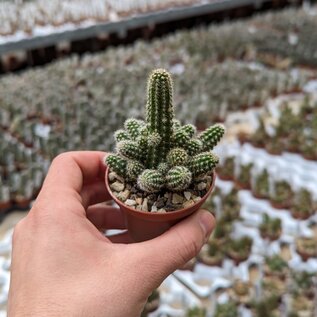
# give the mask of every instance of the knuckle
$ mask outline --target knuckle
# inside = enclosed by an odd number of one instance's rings
[[[59,154],[53,159],[52,164],[55,164],[60,162],[64,162],[64,161],[69,159],[71,157],[71,153],[73,152],[64,152]]]
[[[193,236],[189,235],[185,237],[179,232],[178,233],[178,237],[181,241],[180,246],[178,250],[178,254],[181,259],[183,263],[186,263],[191,259],[196,256],[199,252],[203,243],[199,239],[199,241]]]

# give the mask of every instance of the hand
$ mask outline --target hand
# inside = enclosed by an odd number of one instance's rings
[[[172,228],[161,236],[146,242],[128,244],[130,241],[127,232],[110,238],[105,237],[98,229],[125,229],[123,217],[118,209],[99,203],[110,199],[110,195],[106,191],[104,183],[105,168],[102,162],[105,152],[70,152],[59,155],[52,163],[39,195],[28,215],[16,226],[13,236],[11,279],[8,306],[8,317],[30,316],[35,317],[39,316],[110,317],[135,317],[139,316],[150,293],[170,274],[197,254],[210,234],[214,225],[214,219],[209,212],[201,210]]]

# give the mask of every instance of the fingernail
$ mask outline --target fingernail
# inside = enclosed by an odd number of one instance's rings
[[[200,224],[205,235],[205,238],[207,241],[212,231],[213,227],[213,219],[212,215],[208,212],[204,211],[200,216]]]

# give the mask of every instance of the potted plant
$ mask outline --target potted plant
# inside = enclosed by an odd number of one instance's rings
[[[314,289],[314,281],[315,273],[311,273],[306,271],[302,271],[296,272],[296,271],[292,273],[292,280],[291,293],[295,295],[293,296],[303,295],[309,299],[313,299],[314,297],[315,290]]]
[[[271,276],[276,277],[282,280],[284,280],[285,279],[288,272],[288,265],[286,261],[282,259],[279,255],[273,255],[275,256],[265,258],[264,272],[266,276]]]
[[[272,297],[273,296],[280,301],[283,294],[285,294],[286,290],[286,285],[285,281],[282,280],[273,276],[265,276],[262,280],[261,284],[263,297],[268,299]]]
[[[252,245],[253,240],[249,237],[246,236],[239,239],[229,239],[225,247],[227,255],[233,260],[236,265],[238,265],[242,262],[248,259],[249,256],[251,251]]]
[[[227,222],[231,222],[239,219],[241,206],[240,203],[238,196],[238,190],[234,187],[227,195],[223,195],[222,198],[222,207],[221,205],[222,211],[222,218]]]
[[[260,317],[276,317],[280,316],[280,314],[278,310],[279,306],[279,299],[276,295],[271,295],[270,297],[264,298],[259,301],[255,302],[252,303],[252,311],[254,312],[253,316]]]
[[[238,315],[238,308],[234,302],[232,301],[228,301],[227,303],[221,304],[217,304],[216,309],[214,315],[214,317],[237,317]]]
[[[228,156],[230,157],[225,158],[221,165],[218,169],[218,174],[220,179],[225,180],[233,180],[235,167],[235,158],[232,156]]]
[[[247,306],[251,303],[251,300],[254,294],[254,292],[252,292],[252,287],[250,283],[251,282],[245,282],[241,280],[237,279],[239,280],[234,281],[232,288],[229,290],[229,294],[233,301],[239,304],[243,304]]]
[[[259,199],[267,199],[269,196],[270,191],[269,184],[269,175],[267,169],[264,169],[260,174],[256,176],[255,180],[254,185],[252,188],[252,192],[253,196]]]
[[[276,181],[274,185],[274,192],[270,197],[271,204],[274,208],[279,209],[288,209],[291,205],[292,200],[294,194],[290,185],[287,181],[283,180],[279,181]]]
[[[296,311],[299,317],[306,317],[315,316],[314,312],[315,310],[315,304],[314,300],[312,300],[302,295],[293,295],[291,298],[291,304],[290,304],[292,311]]]
[[[303,261],[307,261],[309,258],[313,257],[317,257],[317,243],[315,239],[313,238],[309,238],[301,237],[296,240],[296,250],[301,257],[302,257]]]
[[[261,237],[264,239],[268,239],[271,241],[278,240],[282,232],[281,221],[279,218],[270,218],[267,214],[263,214],[263,219],[261,224],[259,228],[260,229]]]
[[[253,163],[249,163],[247,164],[242,164],[240,167],[240,171],[238,176],[235,180],[235,182],[239,188],[243,189],[247,189],[250,190],[251,188],[251,172],[253,165]]]
[[[267,151],[269,153],[273,155],[281,155],[285,147],[285,143],[283,139],[278,137],[279,136],[272,136],[268,141],[265,146],[265,148]]]
[[[313,199],[311,193],[307,189],[303,188],[298,192],[296,193],[294,198],[294,202],[291,207],[291,211],[292,215],[295,219],[299,219],[303,220],[307,219],[315,213],[314,207],[315,208]]]
[[[179,121],[174,119],[174,109],[172,101],[172,81],[169,73],[162,69],[157,69],[149,76],[146,110],[146,121],[131,119],[126,120],[124,130],[118,130],[115,134],[117,145],[117,153],[107,156],[106,163],[108,167],[106,171],[106,186],[115,201],[125,213],[130,236],[136,241],[141,241],[158,236],[180,220],[197,210],[207,198],[212,190],[215,178],[214,170],[219,160],[211,151],[224,134],[224,127],[220,125],[215,125],[200,133],[196,137],[196,128],[189,124],[182,126]]]
[[[206,315],[207,313],[205,308],[199,307],[192,307],[194,308],[189,308],[186,312],[186,317],[206,317]]]
[[[267,140],[269,138],[266,131],[264,121],[262,118],[259,118],[259,125],[257,129],[251,137],[250,139],[251,143],[254,147],[260,148],[264,148],[265,146],[265,140]]]
[[[223,217],[221,217],[217,222],[216,226],[211,236],[210,237],[209,242],[215,241],[219,246],[223,246],[226,242],[227,241],[232,228],[232,223]]]
[[[224,260],[224,255],[221,249],[221,247],[217,241],[212,240],[207,243],[203,247],[198,256],[199,261],[209,266],[222,266],[223,258]]]

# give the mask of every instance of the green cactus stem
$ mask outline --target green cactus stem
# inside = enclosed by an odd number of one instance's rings
[[[169,73],[162,69],[158,69],[153,71],[148,80],[148,93],[146,109],[146,121],[149,133],[158,133],[162,140],[160,144],[149,148],[147,155],[146,164],[148,168],[155,168],[160,162],[165,160],[166,156],[170,149],[172,140],[174,112],[172,101],[173,94],[172,87],[172,80]]]
[[[224,126],[220,124],[216,124],[216,125],[210,127],[203,132],[199,135],[199,139],[202,141],[203,145],[203,150],[207,151],[211,151],[217,144],[223,136],[225,131],[225,130]]]
[[[168,163],[171,167],[179,165],[186,165],[186,164],[188,160],[188,155],[186,151],[184,149],[180,148],[172,148],[174,149],[170,150],[167,156],[167,161]]]
[[[106,163],[112,171],[116,172],[119,176],[124,177],[126,176],[127,168],[127,161],[123,158],[120,156],[116,154],[111,154],[106,157]]]
[[[138,142],[132,141],[122,141],[117,144],[117,150],[119,154],[128,159],[137,160],[141,160],[143,154],[140,148],[137,143]]]
[[[167,188],[173,191],[181,191],[187,189],[190,184],[192,179],[192,175],[188,168],[187,168],[183,166],[176,166],[171,169],[168,172],[166,176],[166,184]]]
[[[130,181],[136,181],[138,177],[142,172],[145,168],[144,165],[139,162],[135,160],[128,160],[126,170],[126,175]]]
[[[161,190],[164,185],[164,178],[162,174],[158,171],[153,169],[147,169],[142,172],[142,173],[138,178],[138,185],[140,189],[146,192],[152,193]]]
[[[132,118],[131,119],[127,119],[124,124],[124,126],[127,131],[129,135],[132,140],[136,140],[137,138],[140,134],[140,129],[144,126],[144,122],[143,121]]]
[[[129,134],[124,130],[123,129],[119,129],[121,130],[117,130],[114,134],[114,137],[117,143],[118,142],[126,140],[130,140]]]
[[[189,169],[192,173],[194,177],[202,175],[207,173],[211,171],[215,168],[219,161],[219,158],[212,153],[210,152],[205,152],[198,154],[192,158],[192,159],[189,163]]]
[[[203,147],[203,142],[198,139],[190,139],[187,143],[183,144],[184,149],[185,149],[190,156],[193,156],[201,152]]]

